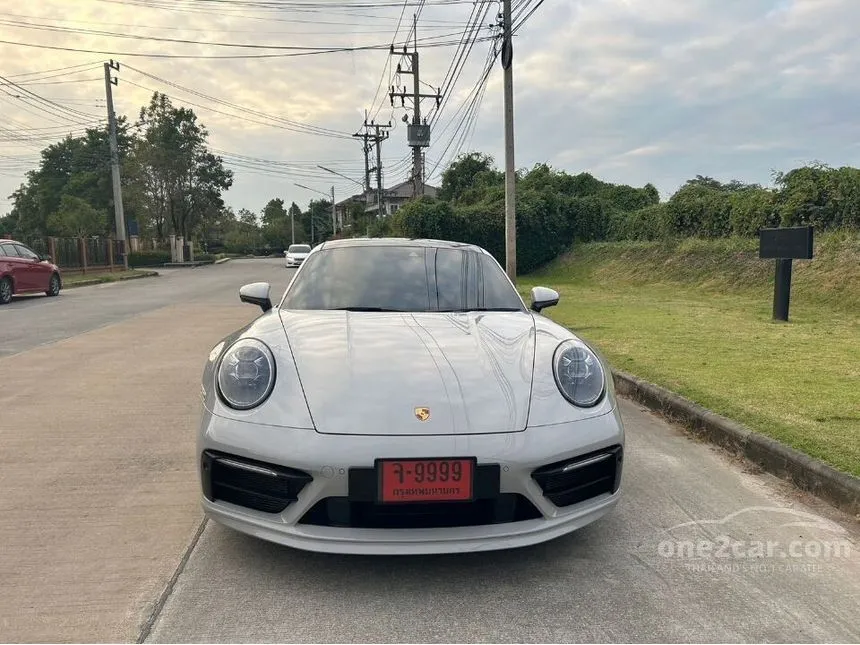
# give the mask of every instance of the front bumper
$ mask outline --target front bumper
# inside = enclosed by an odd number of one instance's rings
[[[323,435],[312,430],[253,425],[204,413],[198,444],[198,457],[213,452],[286,467],[310,475],[291,504],[279,512],[263,512],[211,497],[211,489],[201,498],[205,514],[225,526],[273,542],[310,551],[361,554],[425,554],[482,551],[526,546],[554,539],[591,523],[609,512],[619,499],[624,431],[617,407],[609,414],[574,423],[532,428],[516,433],[475,435],[418,436],[363,436]],[[350,499],[350,470],[372,468],[376,458],[445,457],[454,455],[475,455],[480,464],[497,466],[498,494],[522,496],[534,509],[533,519],[476,525],[435,528],[360,528],[307,523],[323,499]],[[618,451],[616,480],[612,489],[565,506],[557,505],[532,474],[539,468],[614,449]],[[207,490],[206,475],[201,471],[201,486]]]

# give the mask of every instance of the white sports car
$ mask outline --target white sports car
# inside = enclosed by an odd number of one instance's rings
[[[539,314],[542,309],[557,304],[560,295],[548,288],[534,287],[529,310],[496,260],[480,247],[453,242],[383,238],[330,241],[314,248],[294,276],[279,303],[272,305],[267,282],[244,285],[239,299],[260,306],[265,313],[212,348],[202,379],[203,417],[197,442],[204,512],[217,522],[260,538],[310,551],[374,554],[417,554],[490,550],[524,546],[556,538],[597,520],[617,503],[620,493],[624,432],[609,370],[595,351],[569,331]]]

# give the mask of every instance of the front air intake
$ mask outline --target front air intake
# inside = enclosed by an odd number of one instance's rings
[[[313,479],[310,475],[302,471],[236,456],[207,450],[201,456],[201,474],[204,496],[211,501],[222,501],[255,510],[270,513],[280,513],[291,503],[297,500],[299,492]]]
[[[613,494],[619,489],[623,449],[619,444],[612,447],[541,467],[532,472],[532,477],[541,488],[545,497],[558,507],[564,507],[591,499],[603,494]]]

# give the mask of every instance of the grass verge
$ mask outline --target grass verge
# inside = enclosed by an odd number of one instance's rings
[[[87,286],[95,284],[122,281],[148,277],[157,276],[157,272],[153,271],[132,269],[127,271],[103,272],[89,272],[85,274],[77,273],[63,276],[63,288],[72,288],[78,286]]]
[[[813,261],[796,262],[789,324],[771,321],[773,262],[756,259],[755,241],[689,241],[681,243],[605,243],[581,246],[543,271],[520,280],[522,294],[538,284],[558,289],[561,303],[546,314],[596,345],[615,367],[672,390],[712,410],[856,476],[860,476],[860,235],[835,234],[821,237]]]

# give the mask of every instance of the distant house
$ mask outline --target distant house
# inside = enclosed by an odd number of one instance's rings
[[[382,195],[382,213],[383,217],[392,215],[403,205],[413,198],[413,183],[407,180],[389,188],[383,188]],[[354,195],[337,203],[336,208],[337,217],[340,222],[344,222],[353,204],[361,204],[366,212],[374,213],[378,212],[377,197],[377,190],[371,190],[363,193]],[[424,183],[424,196],[437,197],[438,188]]]

